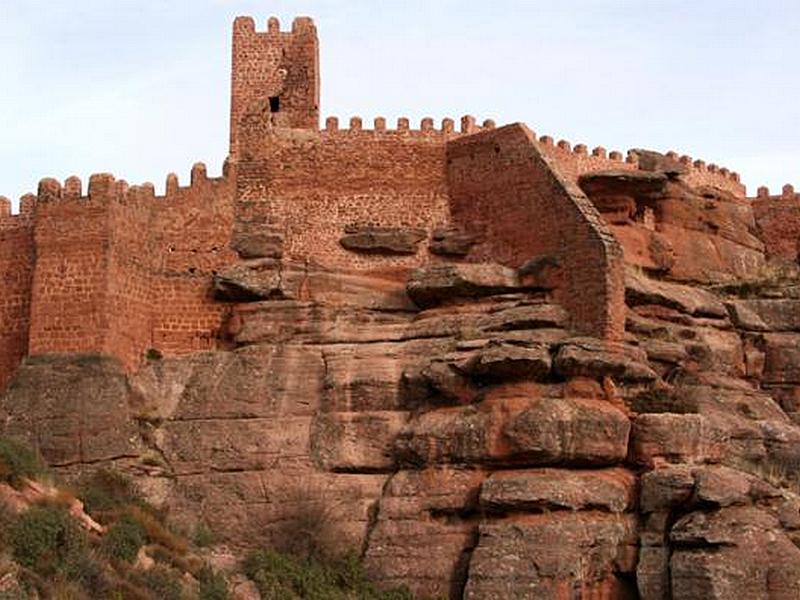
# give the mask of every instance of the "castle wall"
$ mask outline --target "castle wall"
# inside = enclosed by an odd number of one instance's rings
[[[780,195],[770,195],[769,190],[763,187],[758,190],[758,196],[751,200],[761,238],[766,245],[768,256],[794,261],[800,259],[800,193],[796,193],[792,185],[785,185]]]
[[[80,181],[70,177],[63,190],[55,180],[44,180],[40,186],[34,223],[36,263],[33,272],[31,328],[28,345],[30,354],[77,352],[103,352],[117,356],[129,370],[139,366],[149,348],[173,355],[214,348],[225,308],[211,298],[211,280],[214,270],[234,259],[229,243],[233,215],[232,182],[229,178],[208,179],[203,165],[194,166],[191,186],[179,187],[175,176],[170,176],[165,197],[155,197],[152,185],[131,187],[109,175],[93,175],[87,197],[81,196]]]
[[[237,18],[233,30],[231,102],[231,166],[224,178],[209,179],[202,164],[194,167],[190,186],[180,187],[174,175],[168,178],[165,197],[155,197],[151,184],[132,188],[108,175],[94,175],[84,197],[79,179],[43,180],[38,195],[23,202],[23,215],[11,217],[9,202],[0,202],[0,266],[5,285],[0,307],[0,385],[25,353],[102,351],[118,356],[129,370],[138,367],[149,347],[173,355],[215,348],[226,308],[210,296],[213,272],[238,260],[230,245],[235,223],[249,223],[279,241],[275,252],[296,272],[318,270],[391,280],[396,288],[411,268],[440,259],[428,250],[433,229],[456,226],[482,239],[467,260],[491,260],[517,266],[536,255],[552,254],[562,262],[562,300],[581,329],[600,335],[618,335],[621,324],[616,244],[575,183],[580,175],[593,170],[637,169],[635,157],[541,137],[518,125],[495,130],[491,120],[478,127],[472,117],[463,117],[459,132],[450,118],[437,127],[427,118],[414,130],[403,117],[392,130],[381,117],[367,130],[356,116],[344,130],[333,117],[319,130],[319,50],[315,26],[309,18],[294,19],[290,31],[281,31],[277,19],[269,18],[265,31],[257,31],[252,18]],[[755,203],[760,225],[773,254],[796,257],[800,218],[794,199]],[[340,242],[345,234],[370,227],[421,230],[424,235],[413,253],[346,250]],[[688,167],[684,178],[692,185],[711,185],[743,198],[744,190],[736,173],[673,153],[668,154]]]
[[[28,332],[30,320],[30,305],[32,278],[34,259],[33,225],[30,213],[15,215],[10,214],[11,203],[5,198],[0,198],[0,279],[3,291],[0,297],[0,390],[4,386],[28,350]]]
[[[446,179],[445,140],[456,135],[449,120],[444,130],[434,130],[427,120],[422,130],[410,131],[405,121],[398,130],[362,130],[358,119],[353,121],[350,129],[340,131],[330,119],[327,128],[320,132],[289,130],[252,130],[247,133],[244,154],[251,158],[242,160],[238,166],[237,189],[237,210],[248,213],[243,218],[250,219],[259,214],[284,234],[283,258],[300,261],[307,260],[327,268],[358,271],[407,269],[417,266],[430,258],[426,242],[419,243],[417,254],[399,255],[358,253],[346,250],[339,242],[348,226],[406,227],[423,229],[429,234],[432,229],[447,222],[449,210]]]
[[[35,236],[36,265],[34,270],[29,348],[30,353],[106,351],[108,334],[110,328],[107,301],[110,245],[109,204],[115,192],[112,181],[101,175],[95,179],[89,190],[89,197],[84,199],[69,192],[62,195],[61,185],[54,180],[43,180],[39,187],[34,230]]]
[[[449,142],[447,148],[448,178],[451,201],[451,215],[455,223],[483,241],[471,250],[468,259],[474,261],[492,260],[518,267],[536,256],[551,255],[560,263],[562,284],[557,290],[557,298],[570,313],[576,329],[602,337],[620,340],[624,327],[624,290],[622,249],[592,204],[574,184],[551,168],[530,131],[522,125],[516,124]]]
[[[153,347],[153,321],[158,299],[153,290],[156,279],[154,249],[152,244],[153,224],[152,214],[154,209],[152,187],[133,187],[109,205],[109,224],[112,234],[108,268],[108,311],[110,322],[107,347],[128,369],[137,367],[146,348]]]
[[[163,202],[155,201],[152,215],[151,244],[155,258],[154,264],[155,280],[151,292],[154,310],[152,337],[152,346],[167,354],[181,354],[215,348],[217,333],[223,320],[226,306],[214,301],[211,295],[211,279],[216,269],[235,260],[235,254],[229,246],[234,213],[234,182],[232,177],[207,178],[203,165],[196,165],[192,173],[192,184],[187,187],[170,186]]]

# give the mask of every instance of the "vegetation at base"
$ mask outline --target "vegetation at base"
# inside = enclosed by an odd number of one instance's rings
[[[71,493],[59,491],[55,498],[35,504],[18,514],[0,502],[0,551],[6,552],[8,564],[14,565],[16,582],[10,592],[14,598],[34,597],[64,600],[90,600],[104,598],[115,600],[229,600],[227,575],[209,566],[199,549],[216,543],[216,537],[206,523],[199,521],[190,534],[182,535],[169,524],[166,513],[148,504],[128,477],[112,470],[97,470],[79,479]],[[306,498],[303,507],[282,533],[295,542],[280,551],[273,548],[253,552],[245,560],[243,570],[255,583],[263,598],[277,600],[411,600],[411,593],[404,589],[381,591],[369,581],[356,555],[336,554],[338,539],[332,528],[337,519],[328,502],[308,502]],[[20,482],[24,477],[33,479],[47,472],[34,453],[18,442],[0,437],[0,472],[5,481]],[[104,535],[86,531],[68,509],[76,496],[83,501],[86,512],[106,527]]]
[[[132,581],[151,593],[156,598],[160,600],[183,600],[183,588],[181,582],[181,574],[175,569],[161,565],[157,565],[147,570],[134,572],[130,576]]]
[[[212,530],[203,522],[196,523],[196,525],[192,533],[192,540],[195,545],[202,548],[214,545],[216,542],[216,536]]]
[[[147,541],[147,535],[144,528],[130,513],[126,513],[111,526],[103,537],[101,544],[104,554],[110,558],[116,560],[131,562],[135,560],[139,550]]]
[[[199,586],[199,600],[227,600],[228,596],[228,584],[224,575],[208,566],[204,566],[198,574]]]
[[[1,549],[6,548],[19,567],[18,580],[21,586],[18,596],[76,600],[107,598],[115,600],[228,600],[227,580],[224,575],[211,569],[189,540],[175,532],[170,526],[164,512],[157,510],[146,502],[128,477],[110,470],[98,470],[81,478],[76,485],[76,496],[83,499],[86,512],[107,527],[103,536],[88,533],[67,510],[68,503],[53,501],[34,505],[18,515],[0,505]],[[43,471],[32,453],[25,454],[23,445],[9,445],[5,448],[14,448],[13,454],[24,467],[17,470],[27,476]],[[152,566],[143,568],[135,565],[142,547]],[[199,536],[206,542],[212,534],[207,529]]]
[[[263,600],[351,600],[355,598],[362,600],[412,600],[412,596],[407,589],[379,590],[369,582],[358,558],[352,555],[325,562],[312,558],[297,558],[269,549],[264,549],[250,553],[244,562],[244,572],[255,583]]]
[[[47,474],[47,469],[34,451],[20,441],[4,436],[0,436],[0,479],[17,488],[23,478],[34,479]]]
[[[108,469],[99,469],[78,479],[76,494],[83,500],[86,511],[102,521],[105,515],[132,505],[140,506],[145,503],[131,479],[118,472]]]
[[[55,504],[45,504],[32,507],[20,515],[11,526],[9,537],[13,557],[18,563],[44,576],[50,576],[63,573],[69,563],[88,551],[89,545],[87,535],[63,507]]]

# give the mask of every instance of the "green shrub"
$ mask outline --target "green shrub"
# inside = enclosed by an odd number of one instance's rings
[[[201,548],[210,546],[216,543],[216,536],[212,530],[203,522],[196,523],[196,525],[192,533],[192,541],[196,546]]]
[[[271,550],[261,550],[249,554],[244,563],[244,572],[256,584],[262,599],[273,600],[297,598],[307,600],[349,600],[353,598],[364,600],[412,600],[411,594],[406,589],[379,590],[369,583],[359,560],[353,555],[328,563],[323,563],[313,559],[299,559]]]
[[[144,530],[148,541],[161,545],[177,555],[185,555],[189,548],[189,542],[170,528],[169,524],[162,518],[156,516],[150,507],[131,506],[129,509],[132,517]]]
[[[182,600],[183,592],[180,573],[173,569],[159,565],[157,565],[144,572],[138,572],[133,575],[134,582],[149,590],[154,596],[160,600]]]
[[[79,553],[75,553],[68,557],[65,563],[63,571],[66,578],[71,581],[77,583],[84,590],[91,592],[92,597],[108,597],[113,587],[112,583],[100,561],[92,552],[83,552]]]
[[[146,542],[146,532],[140,523],[127,512],[122,517],[115,522],[108,530],[102,541],[102,547],[105,555],[112,559],[121,560],[128,562],[132,562],[136,557],[140,547]]]
[[[199,587],[199,600],[227,600],[228,596],[228,587],[226,579],[220,572],[216,571],[207,565],[198,573]]]
[[[0,436],[0,479],[9,482],[12,486],[17,486],[23,478],[33,479],[39,477],[48,471],[37,455],[24,443],[12,438]]]
[[[44,576],[48,576],[64,571],[66,565],[77,556],[88,552],[88,540],[86,534],[64,508],[56,505],[36,505],[20,515],[10,528],[9,537],[13,556],[18,563]]]
[[[0,552],[9,548],[9,533],[12,526],[18,517],[7,504],[0,502]],[[0,600],[2,600],[1,595]]]
[[[86,511],[94,515],[101,513],[122,509],[132,504],[136,505],[144,503],[131,479],[119,472],[108,469],[100,469],[80,479],[77,484],[79,497],[83,500]]]

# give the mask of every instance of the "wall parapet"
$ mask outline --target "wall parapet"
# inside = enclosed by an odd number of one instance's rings
[[[795,187],[791,184],[785,184],[782,188],[781,193],[776,195],[772,195],[768,187],[764,186],[760,186],[757,190],[756,196],[750,199],[754,201],[768,201],[777,202],[781,201],[788,202],[800,202],[800,192],[795,192]]]
[[[235,18],[233,28],[235,33],[243,35],[249,34],[261,36],[275,36],[277,35],[288,36],[306,31],[313,31],[315,28],[313,21],[310,17],[301,16],[293,18],[290,30],[281,30],[281,25],[279,19],[274,16],[268,17],[265,30],[258,30],[254,18],[247,16],[240,16]]]
[[[607,169],[638,169],[638,158],[635,149],[628,149],[624,154],[619,151],[608,151],[602,146],[595,147],[590,153],[587,145],[583,143],[573,144],[566,140],[554,141],[554,137],[549,135],[540,135],[538,141],[547,156],[557,161],[565,174],[572,179],[592,170]],[[690,184],[699,185],[709,185],[723,189],[741,197],[745,197],[746,189],[741,183],[739,174],[724,167],[672,151],[667,151],[665,156],[683,165],[687,170],[685,177]]]
[[[768,256],[794,262],[800,259],[800,195],[792,184],[785,184],[782,188],[780,194],[773,195],[766,186],[759,187],[754,198],[750,198],[757,225],[760,232],[760,237],[766,245]]]
[[[161,204],[177,201],[189,194],[221,186],[228,182],[231,165],[226,160],[221,177],[208,177],[205,163],[197,162],[192,166],[189,184],[182,186],[177,175],[170,172],[166,177],[165,192],[161,195],[156,195],[154,183],[148,182],[130,186],[126,180],[120,179],[109,173],[95,173],[90,176],[84,193],[83,182],[78,176],[67,177],[62,184],[58,179],[49,177],[40,180],[36,194],[25,194],[20,200],[20,214],[11,214],[11,202],[6,197],[0,197],[0,224],[17,219],[29,220],[40,207],[48,204],[73,201],[90,206],[98,203],[117,202],[122,204],[153,203]]]
[[[338,117],[330,116],[326,118],[324,128],[319,132],[328,137],[362,135],[366,137],[376,137],[383,136],[433,140],[445,140],[464,135],[468,135],[495,128],[495,122],[488,118],[480,125],[472,115],[465,115],[460,118],[457,129],[456,121],[452,118],[447,117],[442,119],[438,129],[433,118],[429,117],[421,118],[418,129],[412,129],[410,119],[403,117],[396,118],[396,126],[392,129],[387,127],[387,119],[379,115],[373,119],[372,128],[365,128],[363,119],[358,116],[350,117],[348,127],[342,128]]]

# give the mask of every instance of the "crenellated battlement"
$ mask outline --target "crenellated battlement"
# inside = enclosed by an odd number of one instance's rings
[[[796,192],[794,186],[791,184],[785,184],[782,188],[781,193],[776,195],[772,195],[768,187],[762,186],[757,189],[757,195],[751,199],[755,202],[761,201],[780,202],[800,202],[800,192]]]
[[[593,148],[590,155],[587,144],[579,143],[573,146],[569,141],[561,139],[556,143],[551,135],[542,135],[538,137],[538,141],[546,152],[551,151],[556,151],[563,155],[571,154],[580,157],[591,157],[596,159],[605,160],[614,163],[627,163],[633,165],[638,165],[638,160],[634,154],[628,153],[625,158],[620,151],[607,151],[605,147],[599,146]]]
[[[447,117],[441,120],[438,128],[433,118],[427,117],[421,119],[418,128],[412,128],[410,121],[407,117],[398,117],[394,128],[387,128],[387,119],[381,116],[375,117],[371,128],[365,128],[363,119],[358,116],[350,117],[348,127],[342,129],[338,116],[328,116],[325,121],[325,127],[320,132],[326,136],[344,136],[363,135],[373,137],[384,136],[445,141],[463,135],[473,134],[485,130],[495,128],[495,122],[488,118],[479,125],[473,115],[465,115],[460,118],[457,128],[455,119]]]
[[[608,151],[602,146],[595,147],[590,153],[586,144],[580,143],[574,145],[562,139],[556,143],[551,135],[542,135],[537,139],[546,155],[557,162],[566,175],[576,178],[585,172],[604,169],[638,169],[639,161],[635,150],[631,149],[624,153],[617,151]],[[722,189],[741,197],[745,197],[745,188],[741,183],[739,174],[724,167],[720,167],[715,164],[708,164],[702,160],[696,160],[687,155],[681,155],[674,151],[668,151],[665,156],[683,165],[687,171],[685,177],[691,185],[708,185]]]
[[[297,35],[305,33],[316,33],[316,29],[312,18],[302,16],[293,18],[290,30],[281,30],[280,20],[274,16],[268,17],[265,30],[258,30],[254,18],[247,16],[240,16],[235,18],[233,28],[234,34],[245,35],[271,36],[282,35],[284,36]]]
[[[116,202],[121,204],[156,203],[167,208],[169,202],[182,200],[188,196],[202,192],[211,192],[229,182],[230,165],[226,160],[221,177],[208,177],[206,164],[198,162],[192,166],[189,184],[181,187],[178,176],[174,173],[169,173],[166,177],[165,191],[163,195],[156,195],[154,183],[146,182],[132,186],[125,179],[116,179],[114,175],[109,173],[97,173],[90,176],[85,191],[82,180],[77,176],[71,176],[64,180],[63,184],[56,178],[44,178],[39,182],[36,194],[25,194],[20,200],[20,209],[18,214],[11,214],[11,201],[4,197],[0,197],[0,221],[32,217],[41,206],[57,203],[71,202],[92,206],[102,203]]]
[[[777,256],[790,261],[800,260],[800,195],[792,184],[785,184],[782,188],[780,194],[772,194],[767,186],[758,187],[755,197],[750,198],[757,223],[768,252],[770,256]]]
[[[26,194],[20,198],[18,213],[13,212],[13,205],[10,199],[4,196],[0,196],[0,231],[5,231],[25,227],[30,227],[33,213],[35,208],[36,200],[36,196],[32,194]]]

